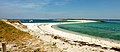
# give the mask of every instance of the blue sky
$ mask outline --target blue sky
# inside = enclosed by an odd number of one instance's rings
[[[119,18],[120,20],[120,0],[0,0],[0,18],[23,18],[21,19],[30,18],[34,18],[38,19],[45,18],[101,18],[112,19],[110,18],[114,19],[118,19]]]

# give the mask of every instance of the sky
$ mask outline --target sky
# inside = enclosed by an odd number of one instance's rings
[[[51,18],[79,18],[94,19],[120,19],[120,0],[0,0],[0,18],[16,19],[44,19],[48,18],[46,19]]]

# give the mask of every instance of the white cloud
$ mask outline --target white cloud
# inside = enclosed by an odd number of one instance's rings
[[[64,5],[68,4],[71,0],[62,0],[54,2],[54,5]]]
[[[25,4],[18,6],[21,8],[33,8],[37,7],[37,5],[33,3],[27,3],[29,4]]]
[[[44,9],[44,7],[47,7],[53,5],[57,6],[61,6],[65,5],[71,1],[72,0],[23,0],[25,1],[17,0],[10,0],[12,1],[8,0],[2,0],[4,1],[0,1],[0,13],[12,13],[10,12],[15,13],[23,13],[28,12],[26,13],[31,12],[37,12],[42,10],[40,9]]]
[[[18,8],[16,9],[21,8],[19,9],[26,8],[37,8],[35,7],[43,8],[41,7],[45,6],[49,4],[49,0],[35,0],[31,1],[33,0],[30,0],[26,1],[28,0],[24,1],[17,0],[15,1],[16,0],[9,2],[3,2],[5,3],[0,2],[1,4],[0,5],[1,7],[0,8]]]
[[[0,9],[2,10],[3,8],[3,10],[7,8],[10,9],[37,9],[35,8],[39,9],[37,8],[41,9],[47,6],[50,6],[51,4],[57,6],[65,5],[71,1],[72,0],[23,0],[25,1],[17,0],[2,0],[4,1],[0,1],[0,7],[1,5]]]

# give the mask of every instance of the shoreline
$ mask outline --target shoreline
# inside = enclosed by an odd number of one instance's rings
[[[59,23],[51,23],[49,24],[49,23],[32,23],[32,24],[37,24],[39,26],[39,24],[45,24],[43,26],[41,26],[39,28],[42,28],[44,31],[46,31],[46,33],[48,33],[49,34],[50,33],[50,34],[53,34],[57,36],[64,37],[68,39],[71,39],[71,40],[86,41],[91,43],[93,43],[93,42],[91,42],[91,40],[90,41],[88,41],[89,39],[94,39],[95,40],[94,43],[97,43],[100,44],[100,42],[99,42],[99,38],[92,38],[92,37],[84,36],[82,35],[82,36],[81,35],[76,35],[76,34],[68,33],[68,32],[63,32],[63,31],[54,28],[51,26],[58,25]],[[102,40],[103,42],[105,41],[105,42],[109,42],[110,43],[109,41],[100,39],[100,40]],[[79,38],[86,39],[86,40],[81,40]],[[117,42],[110,42],[113,43],[113,44]],[[107,47],[104,44],[103,46]],[[64,35],[60,35],[60,34],[64,34]],[[65,34],[67,34],[67,36],[65,36]],[[60,34],[57,33],[58,31]],[[111,46],[112,44],[111,44],[110,47],[113,47]],[[53,33],[53,32],[56,32],[56,33]],[[31,23],[29,23],[30,25]],[[86,39],[87,37],[88,39]],[[62,23],[65,24],[65,23]],[[69,35],[69,34],[71,34]],[[73,36],[71,37],[71,36]],[[76,38],[76,37],[78,37]],[[96,41],[96,40],[98,40]],[[61,24],[61,23],[60,23]],[[45,25],[45,26],[44,26]],[[73,38],[74,37],[74,38]],[[83,37],[83,38],[82,37]],[[99,42],[99,43],[98,42]],[[107,44],[106,44],[107,45]]]
[[[68,38],[68,39],[73,39],[74,41],[75,39],[79,41],[80,41],[79,38],[75,38],[75,37],[80,37],[80,35],[76,35],[76,34],[71,34],[72,33],[64,32],[57,29],[54,29],[55,31],[59,31],[59,34],[60,32],[63,32],[63,35],[65,33],[65,34],[70,34],[70,36],[72,36],[72,37],[67,36],[67,37],[66,36],[62,36]],[[114,44],[115,42],[110,42],[106,40],[103,40],[103,39],[93,38],[93,37],[88,37],[88,36],[81,36],[87,38],[99,40],[98,41],[101,40],[101,41],[106,41],[106,42],[113,43]],[[52,26],[54,26],[54,25],[51,25],[51,27],[50,28],[52,28]],[[94,43],[97,43],[97,42],[94,42]],[[73,37],[74,37],[74,38]],[[83,38],[84,39],[84,38]],[[88,39],[89,40],[89,39]],[[84,41],[84,40],[83,40]],[[88,42],[89,42],[89,41]]]
[[[95,44],[97,46],[99,46],[95,48],[99,49],[97,48],[101,49],[104,48],[106,49],[104,50],[108,49],[106,50],[110,50],[114,47],[115,48],[119,48],[120,45],[116,43],[103,40],[99,39],[97,39],[89,37],[77,35],[70,33],[61,31],[53,28],[52,26],[60,24],[71,24],[69,23],[21,23],[27,26],[29,27],[27,28],[29,28],[34,31],[35,31],[37,35],[34,35],[39,38],[40,37],[42,36],[38,34],[40,33],[41,34],[47,34],[44,36],[48,36],[49,35],[55,37],[56,36],[60,38],[63,38],[61,39],[69,42],[67,43],[74,44],[76,49],[77,46],[75,46],[80,44],[80,45],[82,44],[78,42],[81,42],[85,43],[86,46],[90,45],[88,46],[92,47],[90,46],[91,44],[94,48]],[[55,40],[50,39],[50,41],[48,37],[47,40],[43,35],[42,39],[49,42],[50,42]],[[65,47],[60,45],[62,44],[59,43],[55,43],[59,45],[57,46],[61,48],[62,46],[62,48]],[[69,49],[74,49],[70,47],[68,47],[68,51],[69,52],[70,50]],[[78,48],[76,50],[80,49],[82,48]],[[75,22],[78,23],[82,23],[80,22]],[[64,45],[63,43],[62,45]],[[84,45],[83,43],[82,45]],[[102,47],[100,48],[99,48],[99,47]]]
[[[89,35],[76,32],[68,30],[63,29],[58,27],[57,25],[54,25],[51,27],[57,30],[58,30],[69,33],[82,36],[88,37],[92,38],[99,39],[112,42],[120,44],[120,41],[118,40],[111,39],[99,37],[95,36],[91,36]],[[59,25],[60,25],[60,24],[59,23]]]

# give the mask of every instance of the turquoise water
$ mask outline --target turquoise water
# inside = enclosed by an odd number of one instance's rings
[[[58,25],[58,27],[63,29],[72,31],[80,33],[89,35],[99,37],[111,39],[116,40],[120,40],[120,23],[106,22],[94,22],[90,23],[84,23],[70,24],[64,24]]]

